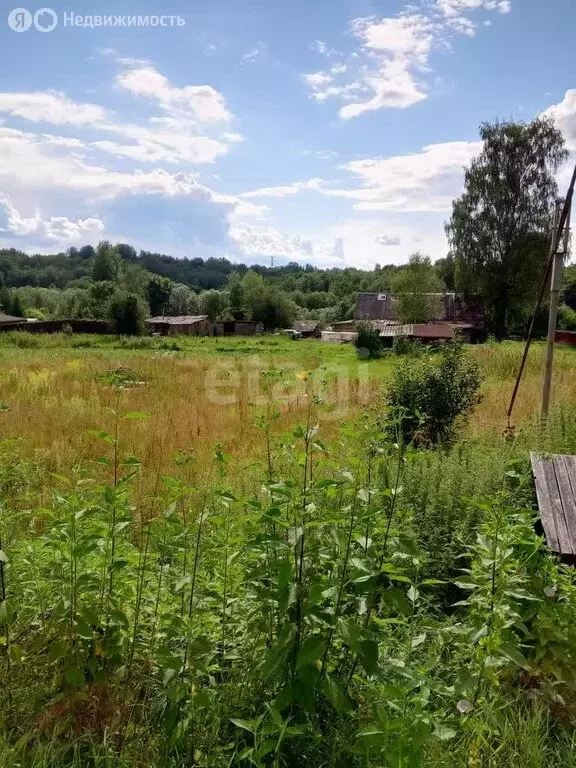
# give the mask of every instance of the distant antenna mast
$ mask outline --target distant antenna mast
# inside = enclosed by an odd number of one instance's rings
[[[274,268],[274,257],[272,254],[271,259],[271,268]]]

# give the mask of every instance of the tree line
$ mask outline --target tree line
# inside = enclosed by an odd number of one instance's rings
[[[488,329],[498,338],[526,329],[549,251],[555,202],[559,193],[555,175],[567,156],[563,136],[549,119],[539,118],[529,123],[506,121],[482,124],[479,131],[484,147],[465,172],[464,192],[453,204],[452,215],[446,225],[449,248],[446,257],[433,263],[425,254],[413,254],[405,265],[376,265],[372,271],[350,268],[323,269],[294,262],[276,267],[237,265],[226,259],[178,258],[135,249],[129,244],[104,241],[95,246],[87,245],[54,255],[29,255],[13,249],[0,250],[0,306],[9,314],[46,319],[111,319],[115,322],[128,314],[135,329],[142,328],[147,315],[207,314],[211,321],[248,320],[261,321],[266,329],[288,327],[297,319],[315,319],[326,325],[353,317],[357,293],[394,291],[399,296],[399,314],[406,322],[425,322],[433,313],[433,304],[426,294],[454,291],[473,297],[484,307]],[[576,331],[576,265],[565,269],[563,297],[559,315],[559,327]],[[547,309],[544,305],[538,325],[544,332]]]

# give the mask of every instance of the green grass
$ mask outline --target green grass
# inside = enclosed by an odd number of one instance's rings
[[[319,768],[399,766],[574,766],[576,591],[572,570],[559,566],[533,531],[534,501],[528,458],[529,449],[576,452],[576,409],[571,401],[573,350],[558,351],[555,409],[545,431],[533,416],[543,350],[537,345],[531,356],[513,438],[496,427],[495,404],[512,382],[520,344],[469,349],[485,372],[484,399],[452,448],[402,451],[386,436],[383,389],[397,362],[394,355],[359,365],[352,347],[270,337],[247,339],[178,339],[179,350],[163,347],[167,339],[118,340],[112,337],[82,338],[61,335],[34,338],[35,347],[22,346],[15,334],[0,335],[0,400],[10,409],[0,413],[0,489],[1,585],[7,600],[0,605],[0,766],[315,766]],[[204,391],[204,373],[223,359],[245,376],[256,358],[266,397],[253,403],[248,396],[229,407],[211,404]],[[367,407],[353,397],[340,418],[316,393],[331,366],[349,369],[351,385],[367,370],[374,384]],[[277,384],[301,372],[304,395],[295,408],[277,408]],[[103,375],[107,369],[133,368],[147,383],[118,389]],[[457,708],[463,700],[474,704],[464,715]],[[464,569],[470,570],[470,588],[462,587]]]

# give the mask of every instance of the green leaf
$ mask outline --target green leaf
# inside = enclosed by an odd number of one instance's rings
[[[9,647],[9,653],[10,661],[14,664],[20,664],[22,660],[22,649],[16,644],[11,644]]]
[[[7,563],[9,562],[9,559],[5,552],[2,550],[0,550],[0,562]]]
[[[84,639],[93,639],[93,630],[86,621],[80,614],[75,617],[75,629],[78,636]]]
[[[327,677],[324,681],[323,686],[323,690],[326,696],[333,706],[338,714],[342,715],[353,710],[353,704],[351,700],[345,692],[341,688],[337,682],[331,678]]]
[[[513,645],[510,643],[503,643],[500,647],[500,652],[508,659],[512,661],[521,667],[525,669],[529,669],[529,665],[528,662],[521,652]]]
[[[441,726],[437,726],[433,732],[433,736],[442,741],[451,740],[458,734],[456,730]]]
[[[129,412],[123,415],[122,419],[129,420],[137,420],[146,419],[150,418],[150,414],[143,412],[139,412],[135,411],[133,412]]]
[[[243,729],[251,733],[256,733],[253,724],[249,721],[237,718],[229,718],[231,722],[239,728]]]
[[[124,628],[127,629],[129,625],[129,623],[125,613],[117,609],[111,609],[110,614],[110,619],[111,623]]]
[[[80,688],[84,687],[85,683],[85,679],[84,674],[80,669],[74,667],[66,670],[64,674],[65,681],[71,686],[76,688]]]
[[[324,649],[326,642],[321,636],[314,636],[306,638],[299,651],[296,664],[296,669],[298,670],[302,667],[313,663],[320,658]]]

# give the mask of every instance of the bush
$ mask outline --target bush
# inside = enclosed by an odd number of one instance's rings
[[[393,339],[393,352],[399,356],[407,355],[418,356],[423,352],[423,346],[420,339],[414,339],[400,336]]]
[[[378,330],[368,323],[359,323],[357,331],[357,337],[355,343],[359,357],[366,359],[369,358],[376,358],[380,355],[381,345],[380,335]]]
[[[395,371],[389,391],[388,402],[393,416],[399,420],[402,438],[407,443],[413,442],[421,444],[449,444],[454,441],[459,422],[470,413],[479,400],[481,376],[478,366],[464,351],[460,344],[450,344],[444,346],[438,355],[425,354],[418,358],[401,361]]]
[[[119,335],[127,335],[140,336],[144,334],[146,330],[146,320],[147,314],[146,307],[142,299],[138,295],[123,292],[119,292],[113,296],[110,302],[109,309],[109,317]]]

